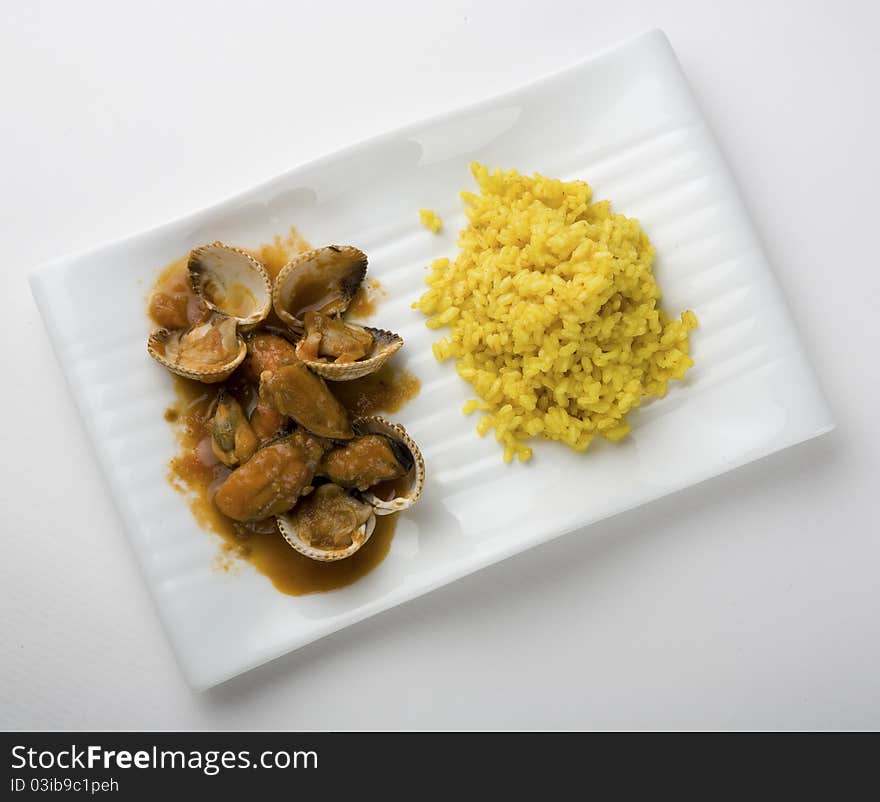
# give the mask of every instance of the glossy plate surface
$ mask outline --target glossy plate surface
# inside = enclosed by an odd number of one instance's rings
[[[832,419],[728,170],[703,120],[664,34],[653,31],[561,73],[505,95],[377,138],[301,167],[227,201],[154,230],[40,267],[31,276],[34,293],[181,667],[194,688],[207,688],[300,646],[556,536],[680,489],[832,429]],[[388,290],[375,321],[403,336],[407,344],[397,358],[424,382],[421,395],[396,416],[422,447],[429,475],[421,502],[401,517],[390,555],[375,571],[344,590],[302,597],[285,596],[247,565],[237,576],[216,572],[217,539],[198,528],[185,501],[166,481],[166,467],[176,443],[162,412],[173,400],[171,380],[146,354],[145,294],[161,267],[196,246],[216,239],[252,248],[293,225],[313,244],[354,243],[370,256],[370,273]],[[475,435],[476,418],[459,413],[469,391],[450,364],[435,363],[423,317],[409,306],[422,291],[426,265],[438,255],[454,256],[456,233],[464,221],[458,192],[474,186],[467,167],[472,160],[591,183],[596,198],[611,197],[614,210],[639,218],[657,248],[656,271],[668,311],[695,310],[702,326],[691,336],[696,367],[661,400],[632,415],[633,434],[619,445],[598,442],[583,456],[555,444],[537,443],[531,464],[505,466],[495,440]],[[434,208],[444,220],[444,233],[436,237],[418,224],[419,207]],[[95,297],[112,298],[114,303],[92,304]]]

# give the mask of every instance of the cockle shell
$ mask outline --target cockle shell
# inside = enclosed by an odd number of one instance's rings
[[[303,359],[300,354],[301,360],[313,371],[326,379],[333,381],[345,381],[361,378],[377,371],[403,346],[403,339],[397,334],[381,329],[365,326],[364,329],[373,335],[374,341],[371,352],[365,358],[349,362],[336,362],[326,358],[310,359]],[[301,350],[298,343],[297,350],[298,356]]]
[[[236,320],[242,331],[249,331],[265,319],[271,310],[272,300],[272,282],[264,266],[247,251],[217,242],[194,249],[187,260],[191,286],[210,309],[220,312]]]
[[[208,384],[224,382],[242,362],[247,354],[247,347],[242,337],[237,333],[235,320],[215,312],[207,319],[185,330],[158,329],[149,336],[147,350],[152,357],[170,371],[186,378]],[[209,359],[206,348],[199,347],[199,343],[207,343],[209,338],[222,349],[217,352],[217,358]]]
[[[277,316],[298,334],[304,330],[303,316],[308,311],[313,310],[337,317],[346,311],[361,285],[367,269],[367,257],[363,252],[352,246],[330,245],[296,255],[280,271],[275,281],[272,296],[272,302]]]
[[[301,531],[303,520],[297,513],[309,502],[310,497],[306,497],[289,513],[277,516],[276,521],[280,533],[291,547],[308,558],[323,562],[334,562],[350,557],[365,545],[373,533],[376,523],[376,511],[370,509],[366,520],[353,531],[348,533],[352,541],[347,547],[339,549],[323,549],[312,545],[309,538]],[[370,508],[351,494],[334,485],[325,485],[314,492],[313,496],[332,488],[347,496],[354,508]]]

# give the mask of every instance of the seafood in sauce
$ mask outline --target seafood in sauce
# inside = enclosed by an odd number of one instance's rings
[[[373,505],[377,515],[386,515],[409,508],[419,499],[424,485],[425,477],[425,464],[419,448],[402,426],[390,422],[379,416],[358,419],[354,427],[357,434],[366,435],[372,434],[385,438],[390,445],[398,465],[405,470],[401,475],[393,479],[370,484],[363,492],[364,499]]]
[[[205,383],[217,383],[226,380],[244,359],[247,351],[245,343],[237,333],[237,324],[235,320],[219,313],[213,313],[205,320],[185,330],[170,331],[166,329],[160,329],[151,334],[148,344],[148,350],[151,356],[173,373]]]
[[[350,381],[377,372],[403,346],[403,340],[399,335],[385,330],[357,325],[314,312],[308,312],[305,316],[304,337],[297,343],[296,351],[299,358],[312,370],[323,377],[337,382]]]
[[[262,372],[267,371],[275,371],[282,366],[294,363],[299,361],[294,345],[280,334],[268,331],[262,331],[250,336],[247,341],[247,355],[242,366],[244,374],[252,382],[258,385]]]
[[[297,354],[301,359],[316,360],[320,358],[327,358],[337,362],[353,362],[366,356],[372,348],[374,341],[372,334],[366,329],[314,311],[306,312],[304,319],[305,335],[297,347]]]
[[[311,558],[328,562],[345,558],[361,547],[374,532],[376,521],[375,511],[372,506],[353,496],[337,485],[331,483],[318,487],[312,495],[302,500],[290,514],[279,517],[279,527],[282,534],[294,549]]]
[[[382,482],[390,481],[404,476],[408,469],[390,439],[381,434],[366,434],[338,447],[325,454],[319,467],[319,474],[342,486],[363,491]]]
[[[346,410],[331,393],[322,379],[297,360],[297,362],[285,365],[274,371],[268,370],[262,373],[260,379],[260,398],[282,414],[289,416],[310,431],[321,436],[336,439],[350,439],[353,434]]]
[[[150,315],[162,326],[149,337],[148,353],[172,373],[205,385],[220,384],[204,398],[204,438],[192,458],[203,461],[205,452],[217,461],[213,479],[203,484],[218,517],[260,537],[283,537],[291,547],[314,562],[336,562],[353,556],[372,537],[378,517],[413,504],[421,490],[424,462],[405,430],[378,418],[357,417],[348,410],[369,408],[376,397],[407,397],[391,374],[381,370],[388,358],[402,346],[402,339],[389,332],[345,321],[344,314],[361,289],[366,269],[366,255],[351,246],[330,246],[295,256],[283,267],[267,270],[254,254],[219,242],[193,250],[184,264],[189,281],[181,281],[179,271],[158,285],[150,301]],[[335,383],[350,384],[344,405],[334,393]],[[361,388],[357,380],[375,376],[382,378]],[[419,383],[407,376],[411,389]]]
[[[217,490],[214,501],[222,513],[237,521],[254,521],[272,517],[289,510],[296,504],[299,497],[312,491],[311,483],[315,470],[325,448],[319,439],[302,430],[298,430],[292,434],[257,449],[252,458],[234,470]]]
[[[277,436],[286,424],[287,418],[268,402],[257,400],[250,415],[249,423],[258,440],[263,443]]]
[[[216,457],[226,466],[233,467],[249,460],[259,446],[259,440],[239,403],[225,389],[221,389],[216,399],[214,412],[211,418],[212,450]]]

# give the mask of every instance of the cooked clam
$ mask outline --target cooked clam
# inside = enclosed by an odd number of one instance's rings
[[[212,451],[223,464],[229,467],[235,467],[247,461],[255,452],[259,444],[259,440],[238,402],[225,389],[221,389],[214,404],[214,410],[209,424]]]
[[[261,375],[259,392],[261,400],[267,402],[282,414],[292,417],[296,422],[316,435],[334,439],[350,439],[354,435],[348,415],[345,409],[329,390],[321,377],[314,374],[298,359],[295,363],[284,365],[274,370],[266,370]]]
[[[302,499],[291,512],[276,518],[279,530],[290,545],[301,554],[318,561],[335,561],[349,557],[361,548],[373,533],[376,521],[374,509],[368,504],[356,498],[334,483],[320,486],[310,495]]]
[[[358,419],[353,426],[356,436],[377,435],[386,440],[387,448],[378,446],[373,440],[361,451],[355,449],[348,455],[349,459],[332,458],[322,463],[319,469],[326,469],[328,465],[340,477],[361,486],[382,475],[383,470],[391,472],[392,462],[397,462],[398,474],[393,478],[373,483],[361,493],[363,499],[374,507],[377,515],[386,515],[407,509],[417,501],[422,491],[425,478],[424,460],[418,447],[403,427],[378,416]]]
[[[233,318],[214,312],[206,319],[185,330],[170,331],[166,329],[158,329],[151,334],[148,341],[148,353],[167,369],[178,375],[205,383],[216,383],[226,380],[246,356],[247,350],[245,342],[237,333],[237,322]]]
[[[374,336],[365,328],[354,324],[350,324],[338,318],[333,318],[316,311],[308,311],[304,317],[304,336],[296,345],[297,354],[302,361],[324,359],[338,363],[353,362],[364,358],[373,350]]]
[[[345,312],[361,285],[367,268],[367,257],[362,251],[351,246],[340,246],[332,245],[302,253],[296,256],[282,268],[275,281],[272,300],[276,314],[297,333],[304,331],[304,315],[310,311],[316,311],[326,315],[337,316]]]
[[[307,366],[323,377],[337,382],[360,378],[378,370],[403,346],[403,339],[398,335],[381,329],[360,326],[318,312],[310,311],[304,314],[304,335],[296,345],[296,353]]]
[[[257,325],[267,317],[271,309],[272,299],[272,284],[268,274],[262,264],[250,254],[241,249],[214,242],[191,251],[188,261],[188,271],[193,289],[210,309],[224,314],[236,320],[241,328],[246,331]]]
[[[324,442],[303,430],[297,430],[292,434],[263,446],[257,450],[250,459],[232,472],[219,487],[214,497],[215,504],[223,514],[237,521],[255,521],[281,514],[293,508],[300,496],[310,492],[313,476],[324,450]]]

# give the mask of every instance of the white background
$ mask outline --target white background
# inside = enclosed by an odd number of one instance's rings
[[[880,377],[878,227],[880,15],[874,2],[628,2],[497,2],[447,3],[4,3],[0,17],[0,225],[3,331],[0,419],[0,729],[876,728],[880,726]],[[177,670],[31,298],[25,275],[40,261],[165,222],[350,142],[514,87],[655,25],[665,29],[735,174],[839,423],[834,433],[521,555],[274,662],[202,695],[191,693]]]

